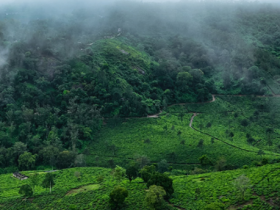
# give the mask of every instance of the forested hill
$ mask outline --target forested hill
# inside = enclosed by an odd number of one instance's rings
[[[209,101],[214,93],[223,94],[268,95],[279,94],[280,70],[280,34],[279,30],[280,8],[269,4],[253,3],[239,3],[231,4],[207,2],[197,3],[186,2],[176,3],[155,3],[121,2],[114,4],[91,7],[82,7],[75,10],[51,10],[52,6],[41,7],[33,6],[20,7],[4,6],[0,7],[0,140],[0,167],[3,172],[16,170],[15,166],[23,170],[42,165],[55,165],[60,168],[83,164],[83,157],[80,153],[84,150],[88,143],[95,141],[97,133],[103,125],[104,119],[113,118],[117,122],[120,117],[138,117],[156,113],[174,103],[199,102]]]

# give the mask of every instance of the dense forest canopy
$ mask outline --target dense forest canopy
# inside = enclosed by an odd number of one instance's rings
[[[117,123],[120,118],[145,116],[156,113],[173,103],[202,102],[212,100],[211,94],[224,94],[265,95],[279,94],[280,72],[280,7],[271,4],[255,2],[245,2],[189,1],[158,3],[148,2],[121,1],[94,2],[74,7],[73,2],[61,3],[47,3],[4,5],[0,7],[0,163],[2,173],[16,168],[27,169],[42,165],[50,165],[62,168],[83,164],[83,153],[88,144],[95,141],[105,119],[109,119]],[[21,161],[20,157],[25,158],[25,163]]]

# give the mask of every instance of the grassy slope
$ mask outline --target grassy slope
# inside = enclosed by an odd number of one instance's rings
[[[280,98],[259,98],[253,99],[241,97],[221,97],[221,100],[224,100],[228,105],[228,111],[234,111],[227,114],[220,111],[213,110],[213,113],[208,112],[197,116],[193,125],[195,128],[199,129],[200,125],[202,125],[201,130],[223,140],[241,147],[250,149],[252,145],[248,145],[247,140],[246,134],[250,134],[256,141],[253,145],[259,149],[276,152],[279,152],[279,144],[280,132],[278,126],[278,117],[280,114],[279,104]],[[272,113],[265,111],[260,113],[258,117],[254,116],[254,112],[256,111],[255,104],[263,104],[267,103],[267,102],[271,104],[273,111]],[[275,129],[271,136],[273,144],[274,145],[270,146],[267,143],[268,135],[266,132],[266,128],[271,128]],[[249,121],[249,125],[245,127],[240,124],[241,120],[245,119]],[[229,137],[229,132],[234,132],[234,137],[232,138]],[[210,122],[212,127],[208,128],[207,129],[206,124]],[[238,115],[236,118],[234,115],[236,112]]]
[[[109,209],[108,202],[109,194],[113,187],[119,184],[127,188],[129,192],[129,195],[125,202],[124,209],[146,209],[143,203],[147,189],[145,184],[139,177],[131,183],[125,178],[119,183],[111,177],[111,169],[97,168],[73,168],[59,171],[54,173],[57,175],[55,180],[56,184],[53,189],[52,195],[40,187],[36,187],[35,196],[25,201],[17,193],[21,185],[29,183],[29,179],[22,181],[18,181],[9,174],[0,176],[1,183],[0,187],[1,195],[0,205],[5,209],[68,209],[74,205],[80,209]],[[203,209],[208,203],[218,202],[222,203],[227,207],[231,207],[235,209],[242,206],[241,204],[249,204],[243,209],[272,209],[269,203],[279,207],[280,203],[279,201],[280,191],[279,193],[280,181],[279,175],[280,171],[280,164],[274,164],[256,168],[242,169],[230,171],[207,173],[207,174],[183,176],[175,176],[171,174],[171,177],[174,181],[174,186],[175,192],[170,200],[170,204],[185,209]],[[251,180],[252,188],[247,191],[244,202],[240,202],[238,191],[233,186],[233,180],[244,174]],[[99,184],[99,188],[95,187],[73,195],[69,196],[68,192],[74,192],[70,189],[81,189],[82,185],[86,189],[89,184],[97,186]],[[74,175],[75,170],[82,173],[82,177],[79,182]],[[104,175],[104,179],[100,184],[96,180],[99,175]],[[195,193],[199,187],[200,194]],[[23,172],[27,175],[34,172]],[[44,173],[41,173],[39,177],[43,178]]]
[[[127,119],[120,125],[113,127],[107,126],[101,130],[99,137],[89,146],[88,164],[94,166],[98,165],[109,166],[108,160],[114,160],[114,163],[119,164],[123,166],[137,155],[147,155],[153,163],[165,159],[176,168],[187,169],[191,169],[199,165],[199,157],[206,153],[211,158],[213,162],[224,156],[229,164],[239,167],[251,164],[253,160],[261,160],[261,157],[257,155],[259,149],[265,150],[266,156],[269,159],[279,158],[279,154],[272,152],[278,152],[278,142],[279,130],[275,128],[275,132],[271,136],[274,144],[271,147],[266,145],[266,128],[273,126],[269,120],[269,113],[261,113],[258,120],[250,122],[249,126],[244,127],[239,124],[242,119],[249,119],[253,114],[255,110],[249,97],[236,98],[236,101],[232,101],[224,97],[217,97],[215,103],[181,105],[173,106],[168,108],[166,113],[159,118],[153,119],[149,118],[133,119]],[[191,113],[185,114],[182,122],[179,118],[177,113],[182,112],[203,112],[193,119],[193,127],[204,132],[201,133],[189,127],[190,120],[192,115]],[[246,133],[248,133],[257,140],[263,139],[259,143],[254,146],[247,143]],[[203,147],[197,147],[198,143],[202,139],[205,141]],[[225,132],[234,132],[233,141]],[[215,140],[213,144],[211,141],[212,137],[203,133],[209,134],[222,141]],[[258,102],[265,101],[265,98],[257,98]],[[206,129],[206,124],[210,122],[212,126]],[[279,98],[274,99],[277,108]],[[115,150],[110,149],[112,145],[115,145]],[[235,112],[239,115],[236,119],[234,116]],[[163,126],[168,126],[166,132]],[[178,131],[183,132],[178,136]],[[225,110],[230,113],[224,114]],[[175,155],[171,155],[174,151]],[[181,143],[185,140],[184,144]]]

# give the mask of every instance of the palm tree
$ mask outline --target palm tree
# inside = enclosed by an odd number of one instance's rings
[[[50,194],[52,189],[52,188],[55,184],[54,179],[54,175],[50,173],[47,173],[45,177],[45,178],[42,183],[42,187],[46,188],[50,187]]]

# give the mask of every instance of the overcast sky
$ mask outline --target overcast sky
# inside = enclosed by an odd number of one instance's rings
[[[13,3],[26,2],[31,3],[48,2],[52,2],[51,0],[1,0],[0,2],[3,3]],[[168,2],[185,1],[189,1],[187,0],[136,0],[134,1],[151,2],[164,2],[168,1]],[[220,1],[253,1],[270,2],[279,2],[279,0],[217,0]],[[84,1],[95,2],[107,2],[118,1],[116,0],[82,0],[76,1],[77,3],[84,2]],[[62,1],[67,2],[72,1],[70,0],[57,0],[53,2],[62,2]],[[194,1],[202,1],[200,0],[191,0]],[[208,0],[203,0],[206,1]],[[130,0],[132,1],[134,0]]]
[[[68,6],[74,5],[78,5],[81,6],[84,4],[89,4],[93,5],[97,3],[102,5],[107,4],[112,2],[121,1],[119,0],[0,0],[0,5],[13,4],[20,5],[18,4],[23,3],[28,5],[32,4],[33,5],[40,5],[40,3],[46,3],[47,5],[56,6],[60,6],[64,4]],[[244,2],[250,2],[254,1],[261,2],[272,2],[280,4],[280,0],[125,0],[128,1],[149,2],[165,2],[192,1],[216,1],[231,2],[235,1]]]

